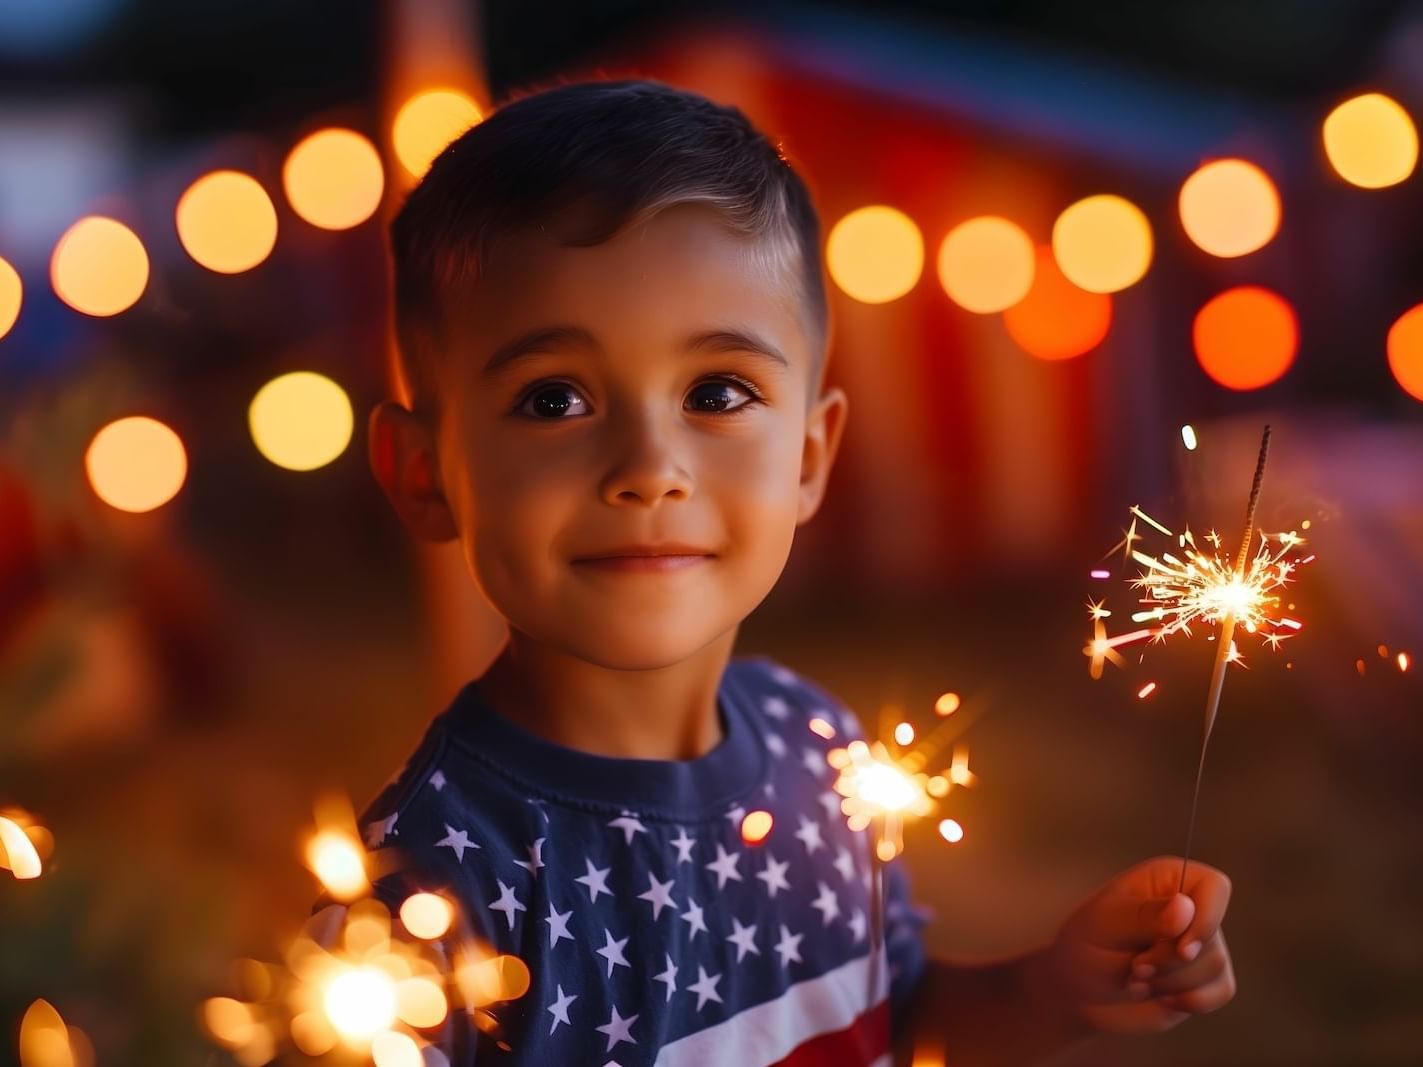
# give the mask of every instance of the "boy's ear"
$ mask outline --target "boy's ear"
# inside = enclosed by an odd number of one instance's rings
[[[848,408],[848,398],[842,389],[834,387],[825,392],[816,402],[807,417],[801,475],[799,508],[797,520],[798,526],[810,520],[817,511],[823,498],[828,478],[838,451],[845,424]]]
[[[368,424],[369,460],[375,477],[404,523],[423,540],[445,542],[458,537],[458,530],[441,485],[438,459],[433,432],[428,424],[399,403],[386,399],[372,410]]]

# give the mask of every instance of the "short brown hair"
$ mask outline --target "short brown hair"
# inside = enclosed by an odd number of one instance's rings
[[[412,405],[437,410],[434,363],[444,333],[443,296],[452,286],[481,276],[491,247],[501,234],[564,216],[576,204],[591,209],[575,231],[558,237],[570,246],[593,246],[675,204],[700,203],[717,209],[732,232],[757,239],[766,264],[786,279],[803,308],[812,350],[811,389],[820,378],[828,335],[828,315],[818,216],[806,185],[781,152],[737,109],[653,80],[577,81],[529,92],[501,106],[446,147],[408,197],[390,227],[398,369]]]

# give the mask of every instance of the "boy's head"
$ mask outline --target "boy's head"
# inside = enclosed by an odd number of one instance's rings
[[[795,529],[818,509],[848,408],[842,390],[821,391],[830,333],[818,219],[803,181],[740,111],[653,81],[563,84],[507,103],[444,150],[396,217],[391,233],[399,371],[405,404],[386,400],[371,413],[371,460],[377,477],[408,526],[428,540],[460,539],[473,579],[519,640],[525,636],[612,669],[645,669],[679,661],[732,629],[768,594],[786,563]],[[694,545],[712,557],[683,570],[626,572],[578,562],[625,545]]]

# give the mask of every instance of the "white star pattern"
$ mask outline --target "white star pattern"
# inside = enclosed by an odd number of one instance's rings
[[[696,839],[687,835],[685,828],[679,827],[679,837],[672,840],[671,844],[678,849],[678,856],[677,863],[686,862],[691,862],[691,849]]]
[[[768,780],[763,787],[763,794],[769,799],[773,799],[776,795],[774,782]]]
[[[611,1018],[607,1024],[596,1027],[598,1031],[607,1035],[607,1045],[605,1052],[610,1051],[618,1042],[625,1042],[636,1044],[636,1040],[630,1036],[630,1029],[639,1016],[635,1014],[625,1018],[620,1017],[614,1005],[611,1009]]]
[[[853,857],[846,847],[840,846],[837,851],[837,857],[833,864],[847,882],[854,878],[855,868]]]
[[[731,824],[739,829],[740,824],[746,814],[746,809],[739,804],[728,811],[725,816]]]
[[[848,923],[854,935],[856,942],[864,940],[866,931],[866,918],[864,913],[861,909],[857,907],[854,912]]]
[[[798,949],[799,943],[805,935],[801,934],[792,935],[785,924],[780,924],[780,939],[775,946],[775,950],[781,956],[781,963],[784,968],[791,962],[802,962]]]
[[[656,920],[660,915],[660,911],[665,907],[671,906],[675,909],[675,903],[671,897],[670,891],[675,882],[671,879],[662,884],[649,870],[649,887],[647,891],[639,895],[638,899],[650,901],[653,907],[653,919]]]
[[[544,920],[550,924],[550,938],[549,947],[552,948],[561,939],[575,940],[568,930],[569,919],[573,913],[571,908],[568,912],[559,913],[550,900],[549,905],[549,914]]]
[[[802,814],[799,818],[799,828],[794,836],[804,843],[808,854],[812,854],[823,846],[823,842],[819,825]]]
[[[703,914],[703,908],[689,897],[689,908],[679,916],[689,923],[689,941],[695,938],[697,932],[707,932]]]
[[[541,856],[541,850],[546,838],[540,837],[528,847],[529,861],[516,860],[512,862],[525,869],[531,874],[536,876],[536,872],[544,866]]]
[[[442,791],[447,781],[445,776],[441,770],[437,769],[431,774],[428,781],[437,792]]]
[[[625,811],[618,817],[609,821],[607,825],[622,830],[625,835],[625,843],[630,844],[635,834],[639,832],[646,832],[646,828],[633,813]]]
[[[557,1000],[546,1009],[554,1017],[549,1032],[551,1035],[560,1023],[571,1024],[567,1014],[569,1005],[577,998],[578,994],[565,995],[560,983],[557,987]]]
[[[605,929],[606,942],[604,947],[596,950],[597,954],[603,956],[607,962],[608,968],[607,974],[610,976],[617,965],[630,966],[622,951],[629,938],[614,941],[609,930]]]
[[[695,992],[698,996],[697,1008],[701,1011],[708,1000],[721,1003],[722,999],[715,989],[722,975],[708,975],[704,968],[698,965],[699,981],[687,987],[688,991]]]
[[[748,951],[759,956],[759,950],[754,943],[754,939],[757,928],[755,924],[745,927],[733,916],[734,932],[725,939],[737,945],[737,962],[739,963]]]
[[[436,843],[436,847],[451,847],[456,853],[458,862],[462,862],[464,850],[468,848],[478,849],[482,846],[469,840],[467,832],[462,830],[457,831],[448,824],[444,824],[447,836],[442,840]]]
[[[773,718],[782,721],[787,720],[789,713],[789,708],[787,702],[779,696],[771,696],[764,698],[762,704],[763,710]]]
[[[398,811],[385,819],[370,823],[367,828],[366,842],[367,848],[378,848],[388,836],[396,833],[396,825],[399,815]]]
[[[573,880],[583,884],[588,888],[590,903],[596,901],[598,894],[612,895],[606,886],[606,879],[610,868],[595,868],[590,859],[585,858],[587,873]]]
[[[672,993],[676,991],[675,979],[677,968],[670,953],[666,955],[666,969],[660,974],[654,976],[655,980],[663,982],[667,985],[666,1000],[670,1001]]]
[[[705,864],[706,868],[715,872],[718,877],[718,890],[722,889],[728,880],[742,881],[742,878],[737,868],[740,852],[727,853],[723,845],[719,841],[716,846],[717,850],[717,860]]]
[[[767,748],[776,758],[781,758],[785,756],[787,749],[785,741],[777,733],[768,733],[763,737]]]
[[[756,877],[766,883],[769,898],[774,898],[778,890],[790,890],[785,874],[789,866],[789,861],[778,861],[768,853],[765,870],[757,873]]]
[[[817,899],[813,901],[811,906],[821,911],[823,925],[828,923],[839,914],[839,905],[837,896],[834,892],[824,881],[818,882],[819,895]]]
[[[819,796],[819,801],[826,812],[826,817],[833,824],[834,820],[843,814],[842,798],[836,793],[830,790],[825,790]]]
[[[823,777],[829,766],[825,752],[815,748],[807,747],[803,749],[802,763],[810,773],[818,778]]]
[[[798,686],[800,680],[796,673],[781,664],[773,664],[767,669],[773,678],[783,686],[794,689]]]
[[[517,900],[513,887],[505,884],[501,880],[497,880],[500,888],[500,897],[498,901],[489,903],[491,910],[500,910],[505,912],[509,930],[513,929],[515,911],[526,911],[525,905]]]

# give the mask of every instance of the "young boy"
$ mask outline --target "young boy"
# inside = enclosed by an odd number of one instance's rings
[[[460,916],[446,950],[470,938],[528,964],[529,990],[476,1016],[456,1002],[426,1053],[427,1063],[889,1064],[930,1048],[953,1064],[1026,1062],[1098,1032],[1157,1032],[1229,1001],[1235,985],[1221,928],[1230,883],[1221,872],[1195,862],[1178,896],[1179,859],[1158,857],[1117,876],[1074,911],[1050,946],[984,967],[927,959],[902,869],[888,865],[882,937],[876,938],[867,834],[847,829],[825,752],[861,734],[851,711],[815,684],[764,656],[731,657],[738,629],[782,574],[797,527],[817,512],[845,425],[847,396],[823,387],[829,324],[818,220],[805,184],[741,112],[653,81],[566,84],[507,103],[443,151],[391,227],[402,399],[381,402],[369,420],[373,472],[403,521],[422,539],[460,542],[472,581],[510,626],[495,662],[436,718],[411,759],[360,818],[370,846],[400,866],[375,884],[393,914],[413,891],[440,892]],[[774,820],[761,844],[743,839],[743,816],[761,808]],[[837,731],[832,741],[807,728],[817,716]]]

